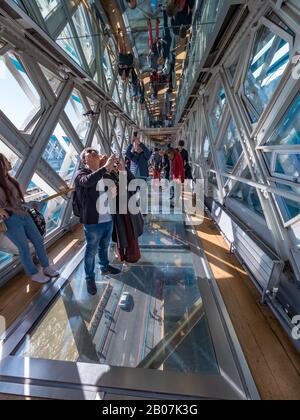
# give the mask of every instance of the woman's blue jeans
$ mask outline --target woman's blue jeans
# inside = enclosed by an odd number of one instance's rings
[[[101,270],[106,270],[109,265],[109,261],[108,254],[113,232],[113,221],[94,225],[85,225],[84,228],[87,244],[85,256],[85,264],[86,280],[95,280],[95,259],[98,252],[99,257]]]
[[[32,258],[29,245],[30,240],[34,246],[36,253],[43,268],[49,267],[49,260],[44,245],[44,241],[35,224],[31,217],[26,215],[26,216],[13,215],[8,219],[5,222],[7,229],[6,235],[17,248],[18,247],[20,259],[24,267],[26,274],[33,276],[38,273],[37,267],[35,265]]]

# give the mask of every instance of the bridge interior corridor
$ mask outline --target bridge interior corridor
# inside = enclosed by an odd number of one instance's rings
[[[101,400],[123,399],[168,400],[300,400],[300,0],[0,0],[0,399]],[[96,249],[95,231],[102,235],[103,219],[115,232],[107,234],[106,243],[112,238],[109,261],[97,257],[96,292],[93,275],[94,258],[87,264],[86,247]],[[116,243],[131,246],[140,258],[136,264],[122,264]],[[98,206],[107,191],[120,203],[103,218]],[[121,205],[129,209],[133,196],[141,214],[124,216]],[[177,192],[185,184],[181,214],[176,214]],[[105,180],[113,181],[106,191],[100,191]],[[156,179],[163,180],[159,190],[152,189]],[[196,202],[196,212],[189,212]]]
[[[63,239],[52,255],[59,259],[63,252],[62,275],[57,282],[38,291],[27,301],[28,307],[18,313],[19,308],[8,306],[5,315],[12,320],[2,352],[8,352],[10,364],[0,365],[0,377],[5,381],[0,384],[0,391],[11,389],[12,394],[18,389],[28,396],[48,398],[68,398],[75,383],[79,388],[72,398],[94,399],[99,392],[102,396],[115,395],[149,398],[155,395],[161,398],[173,395],[182,398],[244,399],[251,398],[276,399],[299,398],[299,375],[300,359],[270,311],[259,303],[259,296],[245,271],[233,254],[207,214],[203,224],[195,228],[186,225],[182,216],[151,215],[146,218],[145,232],[141,240],[142,259],[137,266],[121,267],[123,273],[116,278],[102,277],[99,270],[97,276],[98,294],[94,297],[87,295],[83,262],[84,249],[81,228],[69,235],[67,242],[76,245],[71,254],[76,256],[70,262]],[[24,296],[24,275],[15,280],[13,298]],[[12,283],[3,288],[0,304],[4,307],[8,304]],[[118,304],[124,291],[130,294],[128,306],[122,309]],[[60,389],[62,377],[67,377],[71,383]],[[32,387],[24,385],[25,377],[31,377]],[[111,248],[111,257],[116,265],[114,246]]]

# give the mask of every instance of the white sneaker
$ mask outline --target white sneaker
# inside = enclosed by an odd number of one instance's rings
[[[60,273],[53,268],[55,267],[50,266],[46,268],[43,271],[44,275],[51,278],[59,277],[60,275]]]
[[[44,284],[48,283],[51,279],[49,277],[45,277],[43,274],[39,273],[36,274],[31,277],[31,279],[32,281],[40,284]]]

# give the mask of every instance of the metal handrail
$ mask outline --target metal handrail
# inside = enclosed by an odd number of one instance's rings
[[[75,190],[75,188],[71,187],[73,188],[64,189],[66,190],[62,191],[61,192],[48,197],[40,201],[42,203],[46,203],[55,199],[63,196],[71,192],[74,192]]]

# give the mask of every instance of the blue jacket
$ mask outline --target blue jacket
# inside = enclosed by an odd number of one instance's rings
[[[134,146],[133,144],[129,145],[126,151],[126,157],[132,162],[138,166],[140,174],[141,177],[148,178],[149,174],[148,163],[152,155],[150,150],[142,143],[140,145],[141,149],[142,147],[143,153],[139,154],[133,151]],[[135,175],[137,174],[132,174]]]

